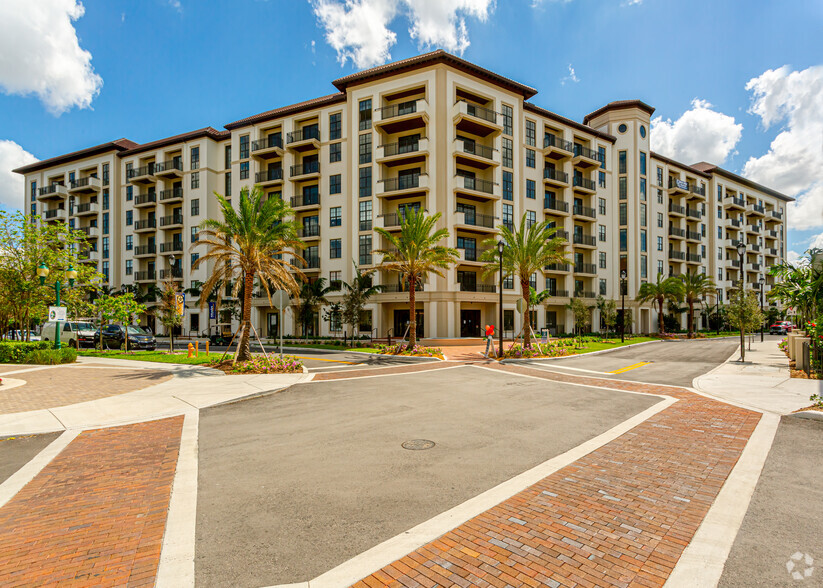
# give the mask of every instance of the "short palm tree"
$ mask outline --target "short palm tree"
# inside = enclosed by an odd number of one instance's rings
[[[547,265],[555,263],[570,263],[564,255],[566,240],[555,236],[556,228],[550,227],[548,221],[537,223],[529,223],[524,213],[517,228],[510,228],[504,223],[499,228],[499,237],[506,245],[503,251],[503,271],[506,276],[518,276],[525,307],[530,309],[530,279],[533,274],[541,270]],[[497,245],[497,238],[491,237],[482,244],[487,248],[480,259],[488,264],[484,267],[483,275],[487,276],[499,271],[500,267]],[[526,327],[528,319],[524,317],[524,347],[531,347],[530,331]]]
[[[353,338],[355,331],[359,328],[359,322],[363,308],[370,298],[383,291],[383,286],[373,284],[372,278],[371,274],[364,272],[354,264],[355,275],[350,282],[343,282],[342,285],[345,291],[342,314],[343,321],[351,326]]]
[[[327,297],[328,294],[339,290],[339,284],[333,283],[327,285],[325,279],[321,277],[311,281],[304,282],[300,289],[298,304],[296,306],[296,315],[302,327],[303,336],[307,338],[310,324],[312,324],[320,306],[329,304]]]
[[[217,305],[219,309],[223,291],[222,284],[233,283],[233,293],[235,297],[243,290],[242,322],[236,360],[243,361],[251,360],[250,343],[252,291],[256,277],[271,303],[271,293],[281,288],[295,297],[299,292],[298,280],[304,277],[300,269],[284,258],[287,253],[297,261],[303,262],[297,251],[304,246],[296,235],[296,224],[288,218],[293,214],[290,207],[279,198],[263,199],[263,193],[256,187],[250,192],[245,186],[240,193],[236,210],[223,195],[215,193],[224,219],[207,219],[202,222],[197,241],[191,247],[205,246],[208,250],[193,264],[193,269],[210,262],[214,264],[208,279],[201,286],[200,305],[204,307],[213,291],[217,290]]]
[[[398,273],[403,283],[409,286],[409,344],[412,348],[416,343],[416,317],[415,294],[417,286],[431,273],[443,277],[442,270],[446,269],[457,260],[459,254],[456,249],[437,244],[449,237],[449,232],[446,228],[436,229],[436,224],[440,217],[440,212],[430,217],[422,212],[412,210],[404,214],[398,235],[379,227],[375,229],[385,240],[388,248],[374,250],[383,257],[379,267],[385,270]]]
[[[678,303],[682,298],[683,283],[675,277],[669,277],[664,279],[662,274],[658,274],[656,283],[647,282],[642,284],[638,292],[637,300],[642,303],[656,304],[658,308],[658,324],[659,334],[664,333],[663,308],[665,302]]]
[[[694,320],[694,304],[707,296],[716,295],[716,288],[712,279],[705,274],[687,273],[679,276],[683,284],[682,291],[683,297],[688,306],[688,337],[692,339],[694,330],[693,326]]]

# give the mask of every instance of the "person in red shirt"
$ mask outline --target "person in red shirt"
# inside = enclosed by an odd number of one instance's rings
[[[489,355],[490,348],[493,354],[495,350],[493,341],[494,333],[494,325],[486,325],[485,327],[486,347],[484,355],[487,359]]]

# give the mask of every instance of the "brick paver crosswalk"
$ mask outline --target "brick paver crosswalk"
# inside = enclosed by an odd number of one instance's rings
[[[491,587],[548,586],[552,587],[663,586],[737,461],[760,419],[759,413],[737,408],[681,389],[553,373],[541,370],[503,365],[495,369],[553,380],[668,395],[679,401],[608,444],[355,584],[357,588],[385,586],[400,587],[468,586]]]
[[[0,510],[0,586],[106,585],[150,586],[154,584],[165,526],[170,493],[176,467],[183,416],[136,424],[83,432]]]

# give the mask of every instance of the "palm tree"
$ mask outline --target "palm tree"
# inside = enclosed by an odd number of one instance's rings
[[[208,279],[201,286],[200,306],[202,310],[213,291],[217,290],[217,305],[219,309],[223,293],[222,283],[233,283],[233,295],[243,294],[241,335],[238,345],[237,360],[246,361],[251,358],[250,345],[252,292],[256,277],[271,303],[271,292],[280,289],[285,290],[295,297],[300,291],[296,277],[302,280],[304,276],[301,270],[283,257],[285,253],[293,256],[295,261],[304,262],[297,252],[304,244],[297,238],[295,222],[286,219],[292,215],[291,208],[279,198],[263,199],[263,194],[256,186],[251,192],[245,187],[241,190],[236,211],[224,196],[215,193],[224,220],[206,219],[201,223],[197,241],[191,247],[205,246],[208,251],[193,264],[193,270],[209,261],[214,264]]]
[[[373,284],[371,273],[365,273],[354,264],[355,274],[351,282],[343,282],[342,285],[346,293],[344,298],[342,316],[344,323],[351,325],[352,329],[352,339],[356,329],[358,329],[360,316],[365,305],[371,297],[383,291],[383,286]]]
[[[443,277],[442,271],[455,262],[459,255],[456,249],[438,245],[442,240],[449,238],[449,232],[446,228],[436,229],[435,226],[441,215],[440,213],[430,216],[412,209],[402,217],[399,236],[379,227],[374,228],[385,240],[388,248],[374,250],[383,257],[380,266],[384,270],[398,273],[403,283],[407,285],[409,290],[409,346],[414,347],[416,343],[416,317],[415,294],[417,286],[431,273]]]
[[[505,223],[499,226],[499,237],[506,245],[503,251],[503,271],[505,275],[516,275],[519,279],[525,308],[530,308],[530,277],[547,265],[555,263],[569,263],[563,252],[567,240],[555,236],[556,228],[549,226],[549,220],[538,223],[528,223],[525,212],[517,228],[511,230]],[[480,259],[488,264],[484,267],[483,275],[487,276],[499,271],[500,264],[497,249],[497,238],[491,237],[482,244],[487,248]],[[524,346],[528,348],[531,344],[530,331],[524,328]],[[528,324],[524,317],[524,327]]]
[[[663,311],[664,302],[677,303],[682,299],[682,293],[683,283],[675,277],[669,277],[664,279],[662,274],[658,274],[656,283],[647,282],[642,284],[638,292],[637,300],[642,303],[658,304],[658,322],[659,334],[662,334],[664,330]]]
[[[302,327],[304,337],[308,337],[308,328],[321,305],[326,305],[330,303],[326,297],[329,293],[339,290],[339,285],[335,283],[326,286],[326,281],[323,277],[310,281],[304,282],[301,287],[295,313]]]
[[[688,337],[692,339],[694,330],[694,304],[709,295],[716,295],[716,287],[712,279],[705,274],[687,273],[680,276],[683,285],[682,292],[684,299],[688,306]]]

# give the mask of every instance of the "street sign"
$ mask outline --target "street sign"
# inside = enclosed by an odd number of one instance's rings
[[[49,306],[48,313],[48,321],[58,321],[63,322],[67,321],[67,307]]]
[[[208,302],[208,305],[209,319],[216,319],[217,317],[216,303],[214,302]]]
[[[175,296],[175,307],[176,313],[182,316],[185,312],[185,293],[176,293]]]
[[[526,309],[526,304],[524,299],[523,298],[519,298],[516,302],[516,308],[518,312],[522,314]]]
[[[290,298],[288,292],[284,290],[279,290],[274,292],[272,296],[272,303],[274,307],[281,311],[290,305]]]

